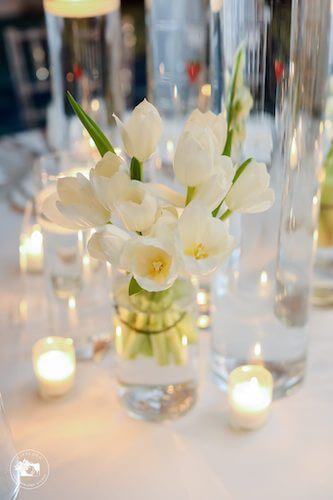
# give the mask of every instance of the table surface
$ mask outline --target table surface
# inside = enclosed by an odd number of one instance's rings
[[[133,420],[128,417],[117,401],[111,352],[100,363],[79,363],[75,389],[66,398],[50,403],[43,402],[37,395],[31,363],[31,347],[35,340],[44,335],[47,328],[43,314],[43,298],[30,289],[31,297],[35,302],[32,306],[40,313],[24,326],[15,321],[19,301],[22,296],[22,283],[18,271],[18,240],[22,217],[11,211],[5,203],[0,203],[2,239],[0,248],[1,268],[0,296],[1,306],[0,323],[1,329],[0,386],[17,450],[34,449],[44,453],[50,465],[50,476],[43,486],[32,491],[21,490],[19,500],[57,500],[61,499],[88,500],[95,498],[102,500],[129,500],[143,498],[147,500],[163,500],[280,499],[329,500],[333,498],[333,335],[332,326],[333,312],[329,310],[314,310],[310,322],[309,356],[306,384],[291,397],[274,402],[269,421],[265,427],[253,432],[234,432],[228,425],[225,396],[216,389],[210,379],[209,366],[209,334],[202,333],[200,398],[196,406],[187,416],[175,421],[156,424]]]

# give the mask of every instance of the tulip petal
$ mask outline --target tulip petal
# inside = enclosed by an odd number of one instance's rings
[[[214,271],[225,262],[231,253],[234,247],[234,240],[228,233],[226,224],[220,220],[212,216],[208,208],[201,201],[193,200],[185,209],[179,221],[178,225],[177,244],[185,271],[190,274],[205,275]]]
[[[186,197],[180,193],[163,184],[157,183],[147,183],[147,189],[155,196],[161,200],[170,204],[176,207],[185,207],[185,203]]]
[[[49,220],[53,223],[61,227],[61,228],[65,228],[69,230],[76,230],[85,229],[86,226],[77,221],[71,220],[73,219],[68,218],[60,212],[57,206],[57,202],[59,202],[58,193],[54,192],[45,199],[42,205],[41,210],[42,214]]]
[[[131,157],[135,156],[134,151],[135,149],[130,137],[124,124],[117,116],[117,115],[113,114],[117,126],[121,135],[122,140],[124,148],[129,157]]]
[[[119,269],[120,266],[120,259],[121,253],[126,242],[129,240],[130,236],[127,232],[113,225],[109,225],[103,229],[93,234],[88,243],[87,248],[90,255],[98,260],[107,261]]]

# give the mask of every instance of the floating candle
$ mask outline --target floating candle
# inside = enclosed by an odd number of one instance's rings
[[[98,16],[107,14],[119,8],[120,2],[119,0],[44,0],[44,8],[46,12],[58,16],[72,18],[81,18]]]

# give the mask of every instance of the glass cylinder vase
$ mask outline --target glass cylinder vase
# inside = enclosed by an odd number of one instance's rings
[[[0,395],[0,498],[2,499],[15,500],[18,495],[20,487],[20,474],[17,466],[18,462],[10,430],[5,416],[1,394]]]
[[[227,25],[222,50],[223,60],[234,61],[236,52],[242,49],[244,59],[243,76],[253,98],[253,107],[246,125],[246,137],[238,157],[239,161],[250,156],[267,163],[275,193],[275,204],[266,212],[253,215],[235,215],[231,222],[231,230],[238,244],[227,266],[215,276],[213,286],[212,367],[216,382],[223,389],[227,387],[229,373],[237,366],[247,364],[264,364],[272,374],[274,379],[274,397],[285,396],[304,379],[307,343],[306,334],[313,253],[313,245],[319,196],[318,192],[321,150],[321,131],[322,101],[326,80],[329,1],[324,1],[320,10],[314,0],[293,1],[291,10],[285,12],[285,18],[292,21],[283,27],[287,40],[282,38],[281,27],[278,21],[281,4],[272,2],[269,7],[263,0],[224,0],[220,13],[222,26]],[[231,69],[224,63],[224,88],[226,93]]]
[[[44,0],[51,73],[52,101],[48,111],[48,139],[51,146],[57,149],[64,149],[76,141],[80,140],[88,142],[88,137],[82,136],[82,128],[66,98],[66,91],[70,91],[75,98],[82,106],[104,129],[111,121],[112,113],[121,114],[123,107],[120,81],[121,51],[120,0]]]
[[[333,31],[331,28],[330,33],[329,56],[329,77],[327,89],[327,99],[325,109],[325,135],[328,152],[324,156],[323,163],[324,169],[318,226],[318,241],[314,272],[314,277],[312,301],[315,306],[332,307],[333,303]],[[331,8],[331,27],[333,16],[333,8]]]
[[[74,177],[79,173],[87,177],[93,164],[92,159],[83,161],[80,157],[67,152],[60,152],[40,157],[35,166],[37,189],[35,200],[36,204],[37,220],[42,230],[44,257],[44,274],[48,303],[48,310],[52,335],[65,335],[74,339],[77,359],[94,359],[104,353],[110,347],[112,335],[110,304],[109,269],[106,264],[91,258],[87,250],[87,243],[93,231],[89,229],[81,230],[69,229],[58,225],[48,218],[44,212],[45,203],[52,195],[56,197],[56,184],[58,179],[65,176]]]
[[[207,81],[207,61],[208,19],[207,2],[203,0],[173,0],[166,2],[162,0],[145,0],[147,43],[147,82],[149,99],[156,107],[163,118],[164,128],[157,161],[157,174],[162,166],[166,167],[165,174],[170,174],[168,168],[172,163],[177,141],[186,119],[191,111],[198,107],[203,111],[209,108],[210,86]]]
[[[174,418],[188,412],[196,402],[198,383],[198,339],[196,327],[196,292],[190,281],[178,279],[172,287],[163,292],[149,292],[143,291],[130,297],[128,293],[129,277],[119,273],[113,279],[115,316],[114,323],[115,343],[117,355],[117,377],[119,388],[119,396],[129,415],[144,420],[160,420]]]

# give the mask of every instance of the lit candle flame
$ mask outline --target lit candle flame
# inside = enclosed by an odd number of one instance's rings
[[[254,354],[256,358],[260,358],[262,353],[261,346],[259,342],[257,342],[254,347]]]
[[[197,294],[197,304],[200,305],[207,305],[208,303],[208,295],[206,291],[204,290],[199,290]]]

